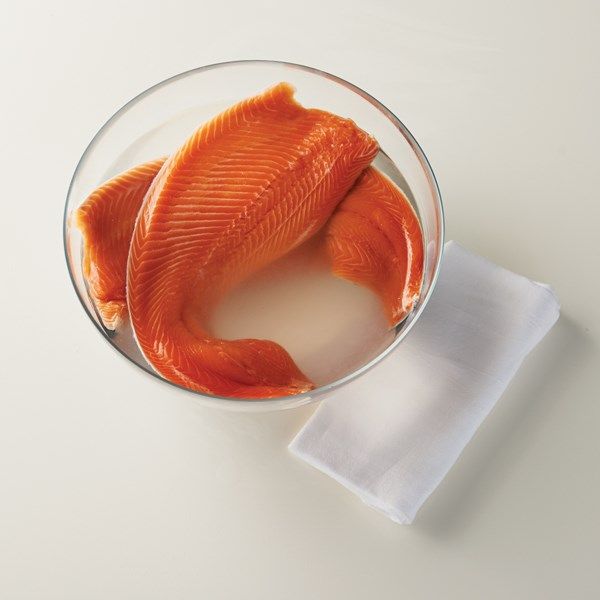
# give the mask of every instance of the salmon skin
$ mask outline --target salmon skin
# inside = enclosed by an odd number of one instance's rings
[[[285,254],[320,230],[363,170],[369,165],[379,149],[375,140],[349,120],[317,109],[305,109],[293,99],[293,87],[283,82],[254,97],[237,104],[201,127],[164,163],[145,196],[133,234],[127,268],[127,302],[134,334],[141,351],[157,372],[170,381],[193,390],[222,396],[250,398],[282,396],[304,392],[314,387],[282,347],[268,340],[220,340],[211,335],[206,324],[211,309],[226,291],[257,270]]]
[[[422,232],[418,218],[408,198],[389,178],[373,167],[369,167],[360,176],[353,187],[334,213],[326,226],[325,237],[325,246],[334,273],[340,277],[368,287],[380,297],[389,323],[393,326],[400,322],[410,312],[419,296],[423,275],[424,252]]]
[[[83,235],[83,256],[82,265],[90,296],[105,327],[110,330],[116,329],[127,316],[126,293],[126,268],[131,240],[136,219],[148,188],[166,159],[160,158],[137,166],[113,178],[92,192],[73,214],[73,221]]]

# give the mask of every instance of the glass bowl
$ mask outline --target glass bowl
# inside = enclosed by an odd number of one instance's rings
[[[90,320],[106,340],[122,355],[171,388],[181,390],[203,403],[218,407],[249,411],[291,408],[322,399],[339,390],[380,362],[400,344],[420,317],[435,285],[443,249],[444,228],[443,209],[439,190],[429,162],[414,137],[396,116],[369,94],[341,78],[313,68],[284,62],[252,60],[214,64],[187,71],[155,85],[131,100],[112,116],[93,138],[76,167],[67,195],[63,227],[65,251],[69,273],[77,295]],[[377,139],[382,151],[376,162],[393,163],[400,173],[401,181],[396,180],[411,200],[420,218],[425,246],[424,280],[421,295],[412,312],[394,331],[391,343],[365,364],[330,383],[299,395],[249,401],[208,395],[182,388],[165,380],[150,367],[137,348],[131,336],[116,335],[104,328],[88,295],[82,269],[82,239],[78,230],[69,225],[69,215],[98,185],[120,172],[142,162],[163,156],[176,149],[197,126],[241,99],[255,94],[280,81],[287,81],[297,89],[296,97],[304,106],[321,108],[351,119]]]

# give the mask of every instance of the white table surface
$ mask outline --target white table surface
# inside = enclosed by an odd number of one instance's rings
[[[599,4],[593,1],[455,2],[251,1],[11,2],[0,18],[2,205],[2,323],[0,426],[0,597],[4,599],[397,599],[551,599],[599,597],[599,476],[599,217]],[[68,281],[61,240],[62,208],[67,187],[78,158],[98,127],[127,100],[156,81],[201,64],[250,57],[282,59],[312,65],[336,73],[369,91],[396,112],[423,145],[439,178],[447,212],[448,236],[511,269],[555,286],[564,307],[560,322],[525,365],[487,421],[411,527],[396,525],[368,508],[331,479],[290,457],[285,446],[314,408],[264,415],[229,414],[199,407],[187,396],[158,383],[116,355],[87,320]]]

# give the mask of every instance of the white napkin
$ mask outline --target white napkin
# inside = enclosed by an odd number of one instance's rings
[[[428,306],[408,336],[384,362],[332,398],[324,401],[291,443],[290,448],[295,455],[329,475],[355,493],[365,502],[399,523],[411,523],[422,504],[439,484],[503,392],[526,356],[540,341],[558,319],[559,303],[551,288],[511,272],[469,252],[454,241],[446,244],[439,280]]]

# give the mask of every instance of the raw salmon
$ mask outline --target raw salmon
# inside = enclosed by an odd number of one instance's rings
[[[201,127],[167,160],[146,194],[133,234],[127,270],[127,302],[137,344],[151,365],[166,379],[189,388],[218,395],[249,398],[282,396],[306,391],[314,387],[281,346],[267,340],[215,340],[205,324],[212,307],[227,290],[258,269],[296,247],[320,229],[379,149],[376,141],[351,121],[317,109],[306,109],[294,100],[292,87],[283,82],[257,96],[237,104]]]
[[[368,287],[380,296],[390,325],[396,325],[409,313],[419,295],[422,283],[424,250],[422,234],[418,218],[408,198],[392,181],[374,167],[369,167],[360,176],[351,190],[335,211],[326,227],[325,244],[335,275]]]
[[[126,316],[127,312],[125,287],[126,283],[126,265],[135,222],[144,197],[152,181],[164,163],[164,158],[139,165],[113,178],[95,190],[74,212],[73,221],[83,235],[83,257],[82,266],[89,293],[105,327],[114,330]]]

